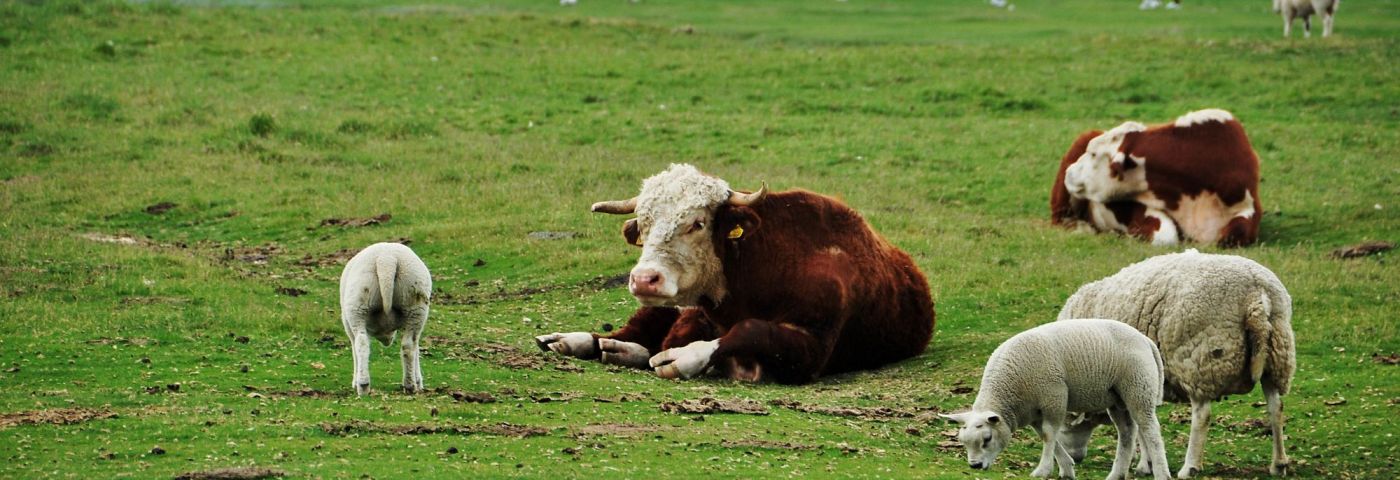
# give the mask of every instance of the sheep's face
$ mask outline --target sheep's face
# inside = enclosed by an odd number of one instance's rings
[[[1081,418],[1069,418],[1061,430],[1058,440],[1065,448],[1076,464],[1082,461],[1086,456],[1088,443],[1095,428],[1100,425],[1112,423],[1106,413],[1102,413],[1088,414]]]
[[[969,466],[975,469],[989,469],[1000,452],[1006,447],[1011,437],[1011,431],[998,413],[990,412],[983,412],[973,411],[958,414],[942,415],[945,419],[961,424],[958,434],[959,439],[966,449]]]

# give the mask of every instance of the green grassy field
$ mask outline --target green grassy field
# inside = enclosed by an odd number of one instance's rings
[[[970,405],[986,355],[1007,336],[1052,319],[1074,288],[1163,250],[1122,237],[1077,235],[1048,225],[1047,196],[1059,158],[1078,132],[1133,119],[1157,123],[1205,106],[1227,108],[1243,121],[1262,160],[1264,216],[1260,245],[1235,251],[1273,269],[1293,293],[1299,369],[1285,407],[1296,477],[1389,478],[1397,474],[1400,393],[1397,320],[1400,278],[1390,254],[1338,261],[1329,252],[1365,240],[1400,241],[1400,4],[1392,0],[1344,2],[1332,38],[1286,39],[1266,0],[1188,0],[1182,11],[1138,11],[1136,0],[1028,0],[1010,12],[981,2],[593,1],[567,9],[545,0],[443,3],[198,1],[170,3],[0,2],[0,442],[0,478],[158,478],[226,467],[271,466],[296,477],[348,478],[502,476],[623,477],[1025,477],[1040,449],[1025,431],[991,471],[974,474],[933,413]],[[606,280],[628,271],[638,253],[617,235],[622,218],[587,213],[590,202],[634,196],[641,180],[675,162],[690,162],[741,187],[805,188],[842,197],[925,269],[937,302],[938,334],[924,355],[877,371],[829,377],[806,386],[752,385],[709,379],[682,381],[538,353],[532,335],[620,326],[637,303]],[[435,302],[425,339],[426,395],[395,393],[399,365],[393,348],[374,349],[375,395],[355,398],[335,292],[346,249],[406,238],[434,272]],[[1270,449],[1261,394],[1216,403],[1204,477],[1265,478]],[[769,414],[673,414],[660,404],[704,397],[759,403]],[[1161,410],[1171,466],[1178,467],[1185,449],[1188,409],[1173,404]],[[1091,479],[1108,473],[1112,454],[1107,428],[1078,474]],[[389,221],[361,227],[322,225],[325,219],[381,215]],[[452,393],[490,394],[491,404],[458,400]],[[569,232],[562,240],[532,240],[538,231]]]

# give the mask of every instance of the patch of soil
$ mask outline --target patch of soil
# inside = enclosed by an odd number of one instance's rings
[[[225,247],[223,255],[221,259],[226,262],[233,261],[238,261],[258,265],[265,265],[273,257],[286,251],[280,245],[273,243],[263,245],[251,247]]]
[[[577,232],[567,231],[534,231],[527,234],[527,238],[531,240],[539,240],[546,241],[572,239],[582,236]]]
[[[1331,254],[1332,258],[1345,259],[1363,257],[1390,250],[1394,248],[1395,244],[1391,242],[1381,241],[1370,241],[1359,244],[1345,247],[1334,250]]]
[[[299,260],[295,262],[296,265],[308,267],[342,266],[356,254],[361,250],[357,248],[345,248],[326,254],[318,256],[314,256],[309,254],[305,255]],[[400,237],[393,240],[388,240],[388,242],[408,245],[412,245],[412,239],[405,237]],[[435,295],[434,300],[438,300]]]
[[[812,445],[798,444],[787,442],[780,442],[761,440],[724,440],[720,442],[720,446],[724,448],[751,449],[749,448],[766,449],[789,450],[795,451],[798,450],[810,450],[818,448]]]
[[[203,471],[188,472],[176,475],[175,480],[250,480],[285,477],[287,473],[278,469],[254,467],[237,467]]]
[[[277,287],[275,290],[276,293],[288,296],[294,297],[298,297],[306,294],[308,292],[300,288],[288,287]]]
[[[502,423],[487,425],[465,425],[443,424],[439,425],[429,424],[382,425],[371,422],[358,420],[339,424],[324,423],[320,426],[324,432],[331,435],[342,436],[359,433],[386,433],[398,435],[459,434],[464,435],[481,434],[503,436],[510,436],[522,438],[547,434],[547,430],[539,427],[516,425],[508,423]]]
[[[815,413],[834,416],[853,417],[868,420],[900,418],[909,418],[917,416],[915,411],[885,407],[857,407],[825,406],[805,404],[795,401],[776,399],[768,402],[772,405],[791,409],[807,413]]]
[[[653,425],[613,424],[594,424],[587,425],[574,429],[575,436],[600,436],[604,435],[617,436],[630,436],[654,432],[662,430],[661,427]]]
[[[461,402],[472,403],[494,403],[498,400],[492,394],[485,392],[473,392],[473,393],[458,391],[453,391],[450,394],[454,400]]]
[[[1272,433],[1270,426],[1265,420],[1259,419],[1250,419],[1244,421],[1225,425],[1227,429],[1234,432],[1241,433],[1252,434],[1260,436],[1270,436]]]
[[[161,304],[173,304],[186,303],[191,300],[187,298],[175,297],[149,296],[134,296],[130,297],[123,297],[119,302],[124,305],[138,305]]]
[[[115,344],[141,346],[146,346],[159,343],[157,340],[145,337],[138,337],[128,338],[120,337],[114,338],[100,337],[95,339],[87,340],[86,343],[92,345],[110,345]]]
[[[659,405],[663,412],[685,414],[736,413],[740,414],[767,415],[771,412],[760,403],[752,400],[720,400],[710,397],[703,397],[699,399],[692,399],[679,402],[664,402]]]
[[[1377,353],[1372,355],[1372,361],[1379,364],[1390,365],[1395,365],[1400,364],[1400,354],[1392,353],[1388,355],[1382,355]]]
[[[362,218],[330,218],[322,220],[317,228],[330,226],[345,227],[360,227],[376,225],[388,222],[393,217],[388,213],[383,213],[374,217]]]
[[[102,243],[110,243],[126,245],[151,245],[154,243],[147,239],[133,236],[125,233],[114,235],[110,235],[99,233],[86,233],[79,236],[82,238],[92,241]]]
[[[336,394],[309,388],[302,388],[304,389],[276,392],[269,392],[265,395],[273,397],[296,398],[325,398],[339,396]],[[256,390],[256,387],[244,386],[245,389]]]
[[[117,414],[110,411],[79,407],[75,408],[52,409],[0,414],[0,430],[20,425],[41,424],[65,425],[100,419],[115,418]]]
[[[161,202],[145,207],[144,212],[153,215],[161,215],[177,207],[177,204],[170,202]]]

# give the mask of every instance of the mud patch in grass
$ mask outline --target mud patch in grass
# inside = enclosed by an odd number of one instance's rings
[[[0,414],[0,430],[20,425],[43,424],[64,425],[109,418],[116,418],[117,414],[110,411],[78,407],[76,408],[52,409]]]

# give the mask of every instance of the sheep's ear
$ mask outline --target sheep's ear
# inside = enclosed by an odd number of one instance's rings
[[[966,423],[968,417],[968,413],[964,412],[965,413],[943,414],[939,414],[940,417],[946,420],[954,423],[961,424]]]
[[[998,424],[1001,420],[999,416],[1000,415],[993,414],[987,418],[987,422],[992,425],[994,425]]]

